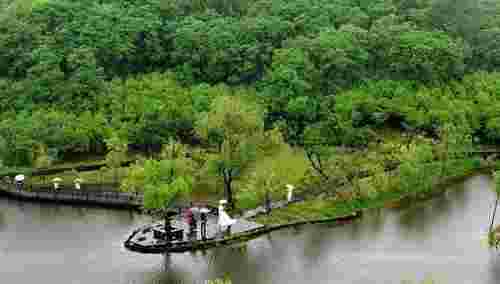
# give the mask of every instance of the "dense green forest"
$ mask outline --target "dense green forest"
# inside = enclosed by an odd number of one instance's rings
[[[107,139],[116,138],[131,148],[146,152],[156,152],[171,139],[192,145],[220,144],[224,137],[219,126],[202,135],[198,129],[217,98],[241,96],[258,104],[265,129],[279,128],[289,145],[305,145],[308,133],[321,133],[323,144],[362,147],[369,143],[375,129],[388,126],[421,131],[432,136],[447,122],[461,120],[471,125],[474,141],[493,144],[500,142],[500,73],[500,19],[500,0],[150,0],[0,0],[0,159],[6,166],[30,166],[42,151],[56,161],[76,153],[105,153]]]

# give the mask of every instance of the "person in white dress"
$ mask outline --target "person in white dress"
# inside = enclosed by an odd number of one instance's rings
[[[236,220],[231,218],[224,210],[224,205],[228,202],[225,200],[221,200],[219,201],[218,214],[218,220],[217,225],[218,231],[221,231],[225,228],[231,229],[230,228],[234,223],[236,223]]]

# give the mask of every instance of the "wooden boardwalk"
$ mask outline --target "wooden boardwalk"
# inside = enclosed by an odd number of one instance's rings
[[[143,200],[142,194],[138,194],[114,191],[70,191],[66,190],[62,191],[55,191],[51,190],[47,191],[36,191],[16,190],[8,186],[0,184],[0,193],[18,199],[36,201],[49,201],[63,203],[74,203],[92,205],[98,205],[120,207],[138,208],[142,206]]]

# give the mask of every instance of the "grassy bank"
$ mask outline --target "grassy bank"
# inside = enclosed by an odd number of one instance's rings
[[[393,190],[379,192],[376,196],[369,198],[359,198],[351,200],[341,200],[337,198],[315,199],[293,204],[285,208],[273,210],[270,215],[263,215],[256,218],[256,221],[263,224],[283,224],[292,222],[329,219],[348,215],[357,211],[388,207],[399,207],[412,202],[425,200],[439,195],[449,189],[449,186],[467,177],[480,172],[486,172],[494,167],[484,161],[481,165],[472,163],[468,164],[462,168],[457,170],[453,173],[441,178],[428,190],[417,189],[410,192],[401,190],[400,186],[392,189]]]

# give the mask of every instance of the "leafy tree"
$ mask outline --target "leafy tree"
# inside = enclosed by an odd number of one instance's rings
[[[307,145],[305,150],[306,156],[313,170],[322,178],[326,181],[330,180],[331,173],[328,172],[328,164],[334,156],[334,151],[331,147],[323,145]]]
[[[477,35],[477,43],[473,47],[473,55],[471,60],[469,64],[472,68],[477,69],[482,69],[490,71],[498,70],[500,63],[499,57],[500,51],[500,44],[498,40],[497,40],[500,36],[500,24],[499,26],[486,29],[479,31]]]
[[[404,192],[410,193],[416,196],[420,192],[429,191],[434,182],[434,177],[436,177],[436,169],[434,164],[430,164],[433,159],[432,148],[427,144],[421,143],[417,144],[417,142],[413,141],[408,144],[402,146],[400,158],[401,164],[399,168],[400,182],[400,189]]]
[[[145,76],[129,79],[124,82],[117,80],[112,81],[110,85],[111,95],[107,100],[103,102],[112,114],[112,127],[117,128],[122,128],[127,140],[132,144],[142,145],[144,151],[152,154],[154,150],[158,151],[162,144],[167,143],[169,138],[183,138],[192,134],[194,124],[193,99],[187,89],[182,88],[172,77],[170,73],[152,73]]]
[[[169,183],[164,183],[157,185],[146,185],[144,196],[144,208],[148,209],[165,211],[171,206],[173,201],[174,201],[181,195],[189,194],[192,189],[192,182],[189,178],[183,177],[178,177]],[[149,166],[145,166],[145,171],[150,170]]]
[[[145,180],[146,175],[145,170],[143,163],[139,161],[129,167],[127,174],[121,181],[120,186],[120,190],[126,192],[130,192],[138,194],[140,192],[144,192]]]
[[[222,96],[215,99],[212,104],[210,111],[203,116],[198,122],[197,129],[197,133],[205,139],[209,139],[209,134],[212,129],[218,129],[223,140],[221,151],[210,158],[208,164],[212,172],[223,179],[225,196],[230,206],[234,206],[233,195],[233,181],[241,172],[245,168],[255,159],[256,153],[256,144],[261,138],[263,134],[263,122],[262,113],[256,104],[248,101],[240,94],[240,96]]]
[[[152,160],[146,160],[144,164],[144,208],[152,210],[158,210],[161,214],[166,214],[168,209],[172,206],[175,201],[188,198],[192,191],[194,180],[194,169],[191,161],[186,158],[183,147],[177,143],[171,142],[167,147],[172,148],[168,150],[167,156],[171,159],[158,161]],[[165,215],[165,225],[167,228],[169,221],[167,215]]]
[[[287,122],[286,137],[287,141],[294,143],[300,143],[302,134],[307,123],[312,119],[316,119],[316,115],[318,107],[318,100],[310,95],[316,93],[317,79],[316,71],[312,63],[304,50],[292,47],[284,49],[276,50],[273,56],[273,63],[270,70],[266,75],[261,85],[262,90],[260,94],[269,110],[266,123],[269,125],[281,120]]]
[[[263,140],[259,145],[258,153],[259,157],[259,166],[255,168],[252,172],[250,180],[246,187],[246,194],[255,194],[260,200],[264,200],[266,206],[269,204],[273,196],[283,198],[285,195],[285,189],[287,184],[297,185],[301,183],[304,178],[309,167],[308,163],[303,154],[298,150],[293,148],[285,143],[284,139],[279,129],[268,130],[264,135]]]
[[[335,115],[330,114],[326,120],[309,126],[305,131],[304,138],[304,148],[305,154],[313,170],[326,181],[330,180],[330,174],[328,168],[332,159],[334,159],[336,153],[332,146],[336,144],[337,140],[337,136],[341,135]]]
[[[23,113],[15,115],[14,119],[10,118],[4,120],[0,120],[0,136],[4,146],[4,162],[10,166],[28,166],[32,164],[33,160],[33,129],[32,125],[33,121],[31,116],[26,113]]]
[[[114,173],[114,182],[117,183],[118,181],[118,174],[123,162],[125,162],[127,158],[127,154],[128,146],[126,142],[122,141],[116,136],[112,136],[112,137],[106,140],[106,147],[108,148],[108,152],[106,155],[106,163],[107,167],[111,169]]]
[[[370,39],[368,31],[352,25],[344,25],[339,30],[329,29],[321,30],[319,34],[310,40],[303,43],[297,42],[300,45],[307,51],[310,59],[315,66],[314,70],[319,73],[319,82],[313,82],[320,84],[321,92],[328,95],[334,94],[343,88],[351,86],[362,78],[366,76],[367,67],[371,59],[370,54],[366,48]]]
[[[470,127],[465,119],[457,120],[454,123],[449,123],[444,126],[441,132],[441,147],[439,155],[442,163],[441,175],[446,175],[447,166],[448,167],[458,160],[463,160],[470,157],[473,149],[473,145]]]
[[[390,70],[399,74],[406,78],[426,81],[430,82],[450,79],[463,76],[464,70],[464,43],[459,40],[455,40],[443,32],[409,31],[400,34],[393,39],[393,43],[386,50],[385,61],[390,63]]]
[[[437,0],[432,2],[430,9],[430,15],[431,25],[436,28],[450,33],[453,35],[457,35],[469,41],[472,41],[478,33],[480,26],[480,15],[481,13],[479,5],[480,1],[458,0]]]
[[[86,140],[81,147],[84,152],[97,153],[103,152],[104,140],[105,137],[109,137],[111,130],[106,118],[102,113],[93,113],[89,111],[85,111],[77,117],[77,125],[75,130],[77,137],[86,137],[81,140]]]
[[[34,159],[33,166],[40,169],[40,168],[45,169],[50,167],[53,161],[50,156],[48,152],[48,149],[46,145],[36,145],[36,147],[34,147]],[[42,176],[41,178],[44,183],[45,181],[46,176]]]
[[[132,166],[127,175],[121,183],[121,190],[132,192],[144,191],[144,208],[158,212],[164,215],[167,227],[170,223],[166,214],[169,208],[177,201],[188,198],[192,191],[194,180],[195,169],[192,161],[186,157],[186,148],[182,145],[172,140],[165,145],[161,156],[162,160],[156,160],[148,159],[142,162],[138,162]]]
[[[25,76],[28,68],[32,64],[31,57],[31,46],[36,43],[40,32],[40,27],[32,24],[26,16],[20,16],[9,11],[0,11],[0,67],[0,77],[8,76],[12,78],[21,78]]]

